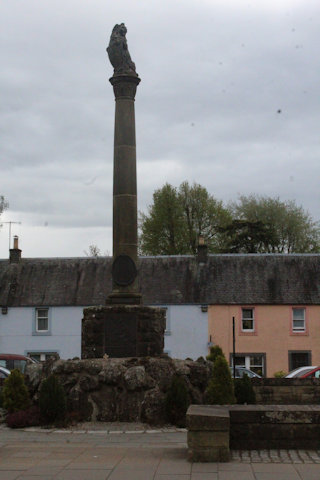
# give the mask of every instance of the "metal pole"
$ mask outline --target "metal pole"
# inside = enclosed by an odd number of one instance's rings
[[[235,317],[232,317],[233,336],[233,376],[235,379],[235,373],[236,369],[235,362]]]
[[[9,221],[7,222],[0,222],[3,224],[9,224],[9,251],[11,247],[11,225],[14,224],[21,224],[21,222]]]

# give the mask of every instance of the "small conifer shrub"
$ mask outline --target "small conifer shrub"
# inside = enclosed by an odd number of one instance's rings
[[[285,371],[281,370],[276,372],[275,371],[274,376],[276,378],[283,378],[288,374]]]
[[[210,347],[210,352],[206,359],[213,362],[214,363],[217,357],[220,356],[224,357],[224,354],[220,346],[219,345],[215,345]]]
[[[39,394],[39,401],[40,417],[42,422],[46,424],[50,424],[59,425],[63,424],[66,416],[66,397],[65,392],[62,386],[54,375],[50,375],[47,379],[44,380],[41,386]]]
[[[247,374],[244,374],[242,378],[236,379],[235,380],[235,393],[237,404],[255,404],[256,402],[256,398],[254,390],[250,379]]]
[[[217,356],[217,357],[214,363],[212,375],[211,379],[209,381],[206,393],[206,401],[210,404],[224,405],[225,404],[235,404],[234,388],[230,370],[227,362],[224,356]]]
[[[9,376],[5,381],[2,390],[2,407],[10,413],[16,412],[20,410],[24,410],[30,406],[30,398],[29,393],[24,381],[24,377],[22,373],[18,369],[14,369]]]
[[[186,412],[190,403],[189,398],[188,391],[185,382],[181,376],[175,375],[172,379],[171,383],[166,395],[165,404],[166,417],[170,423],[179,427],[184,427],[186,423]]]

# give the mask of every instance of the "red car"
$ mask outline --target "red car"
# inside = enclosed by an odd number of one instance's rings
[[[9,370],[18,369],[23,373],[24,373],[26,365],[32,363],[37,363],[33,358],[22,355],[16,354],[4,354],[0,353],[0,366],[5,368]]]
[[[316,378],[320,378],[320,367],[318,366],[319,367],[314,367],[314,368],[304,373],[303,375],[299,376],[299,378],[309,378],[311,377]]]

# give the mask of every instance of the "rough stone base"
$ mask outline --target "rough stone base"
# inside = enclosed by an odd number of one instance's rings
[[[112,358],[153,356],[162,354],[164,346],[165,316],[165,309],[155,307],[151,307],[136,305],[109,305],[111,306],[90,307],[84,309],[84,316],[82,320],[82,358],[102,358],[105,354]]]

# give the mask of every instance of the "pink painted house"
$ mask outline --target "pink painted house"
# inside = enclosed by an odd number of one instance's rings
[[[236,364],[245,366],[265,376],[272,377],[279,370],[286,372],[303,365],[320,365],[320,255],[297,254],[295,255],[232,255],[220,256],[215,267],[216,279],[215,293],[208,307],[208,345],[216,344],[221,346],[231,366],[232,364],[233,338],[233,316],[235,320],[235,340]]]
[[[233,317],[235,318],[236,364],[245,366],[265,376],[273,377],[274,373],[280,370],[287,372],[301,365],[320,365],[320,305],[278,305],[245,304],[241,305],[211,305],[208,309],[208,319],[209,341],[221,346],[227,358],[232,366],[233,336]]]

